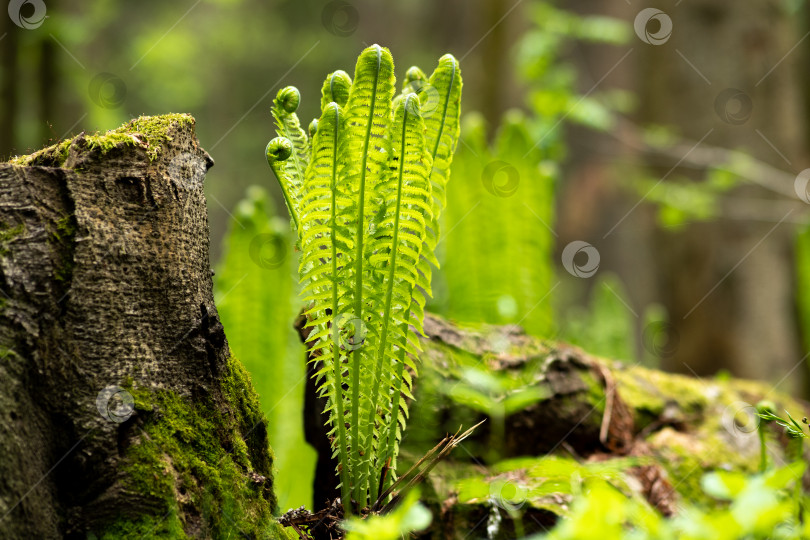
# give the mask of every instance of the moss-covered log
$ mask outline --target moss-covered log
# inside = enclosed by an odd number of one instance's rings
[[[761,460],[755,406],[763,398],[774,402],[779,413],[786,409],[799,419],[809,409],[769,384],[725,378],[699,379],[666,373],[605,358],[597,358],[566,344],[531,338],[514,326],[463,328],[429,315],[425,325],[424,353],[403,452],[406,457],[399,469],[421,455],[439,436],[487,418],[487,422],[446,461],[431,474],[422,492],[432,503],[436,517],[428,538],[515,538],[515,534],[543,531],[565,513],[578,482],[591,476],[607,478],[629,494],[635,493],[666,514],[674,513],[681,503],[716,504],[700,490],[700,479],[708,470],[729,469],[756,472]],[[774,426],[769,426],[768,456],[772,463],[786,464],[787,437]]]
[[[717,504],[700,490],[700,478],[708,471],[719,469],[757,472],[761,456],[755,405],[764,398],[800,417],[809,409],[768,384],[727,378],[696,379],[593,356],[571,345],[533,338],[514,326],[463,327],[428,314],[425,321],[420,370],[398,470],[402,473],[445,435],[486,420],[479,429],[429,475],[422,488],[423,497],[431,506],[436,519],[424,537],[440,539],[485,538],[514,538],[548,529],[568,511],[572,496],[590,476],[607,479],[629,495],[642,498],[668,516],[683,503]],[[310,439],[322,441],[322,475],[317,479],[336,497],[326,435],[313,436],[322,420],[310,415]],[[769,426],[767,453],[771,464],[786,464],[787,437],[774,426]],[[301,317],[296,324],[303,335],[308,334]]]
[[[0,538],[285,537],[273,520],[272,456],[265,424],[246,373],[231,355],[213,302],[203,178],[213,162],[196,141],[193,118],[185,114],[140,118],[105,134],[84,134],[0,166],[0,512]]]

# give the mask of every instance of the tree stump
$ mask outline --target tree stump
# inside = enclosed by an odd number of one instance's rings
[[[203,180],[214,160],[198,145],[191,115],[144,116],[106,134],[82,135],[0,165],[0,428],[0,538],[174,537],[208,537],[284,535],[273,520],[272,459],[265,422],[248,377],[237,360],[232,358],[213,302],[208,229]]]

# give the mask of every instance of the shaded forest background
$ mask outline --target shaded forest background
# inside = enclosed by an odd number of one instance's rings
[[[607,296],[622,313],[604,312],[605,318],[627,318],[632,326],[634,355],[643,359],[651,350],[662,368],[704,377],[727,371],[737,376],[762,379],[799,396],[808,396],[807,317],[802,316],[808,266],[802,266],[800,233],[808,222],[807,193],[802,196],[795,181],[810,164],[807,150],[810,89],[810,22],[807,2],[792,0],[686,0],[654,2],[673,22],[665,43],[646,42],[632,25],[646,3],[578,0],[557,6],[586,17],[607,16],[624,23],[622,32],[606,23],[589,31],[597,35],[618,32],[616,39],[560,39],[544,57],[544,36],[556,35],[542,18],[544,2],[528,0],[411,0],[407,2],[210,0],[126,2],[47,0],[47,18],[36,28],[24,29],[5,16],[0,17],[0,159],[23,154],[80,132],[111,129],[136,116],[186,111],[196,117],[198,138],[216,162],[206,181],[213,264],[223,255],[221,244],[248,185],[262,185],[271,192],[276,215],[286,210],[262,153],[274,133],[269,106],[278,89],[289,84],[302,88],[301,118],[315,118],[323,75],[337,68],[350,70],[359,51],[375,42],[391,48],[400,77],[412,63],[430,70],[441,53],[452,52],[461,62],[465,83],[463,110],[481,112],[492,140],[505,113],[515,108],[541,121],[531,133],[536,145],[559,144],[553,235],[558,284],[550,293],[559,310],[570,313],[568,339],[587,332],[599,293]],[[598,248],[600,274],[617,276],[614,282],[579,279],[562,269],[563,249],[576,240]],[[464,219],[484,223],[506,208],[470,204],[470,210],[456,208],[449,232]],[[653,327],[643,315],[653,305],[667,315]],[[542,89],[570,87],[570,93],[544,94]],[[23,10],[35,11],[35,4],[18,2]],[[652,36],[663,30],[652,21]],[[475,182],[482,171],[468,170]],[[517,264],[523,253],[510,253]]]

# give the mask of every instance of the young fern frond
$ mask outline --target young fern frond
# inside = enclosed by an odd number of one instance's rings
[[[343,119],[340,108],[335,102],[325,106],[313,142],[313,156],[306,173],[301,208],[305,222],[301,228],[301,245],[300,274],[303,287],[304,301],[312,303],[309,326],[315,327],[308,340],[310,356],[320,362],[327,374],[319,376],[319,380],[326,379],[319,389],[327,398],[327,407],[334,412],[329,415],[332,432],[337,431],[338,441],[337,449],[342,464],[348,461],[348,444],[345,423],[345,397],[343,393],[343,372],[344,356],[340,344],[339,326],[335,322],[336,314],[340,312],[339,306],[340,298],[348,292],[340,279],[339,272],[345,252],[337,241],[339,200],[336,185],[338,178],[339,157],[338,148],[343,132]],[[340,470],[342,497],[350,501],[348,467]],[[328,273],[316,271],[324,267]]]
[[[345,276],[354,281],[353,304],[349,317],[360,322],[367,332],[364,346],[352,351],[350,366],[351,411],[352,469],[356,475],[364,470],[361,466],[363,460],[372,456],[362,456],[361,449],[366,446],[361,440],[359,426],[363,405],[360,394],[367,396],[370,388],[361,389],[361,385],[368,387],[368,376],[361,378],[361,365],[368,365],[362,357],[374,357],[371,353],[378,315],[374,309],[366,309],[366,304],[373,300],[375,291],[366,279],[365,261],[368,254],[367,234],[369,225],[375,217],[379,203],[376,196],[378,185],[388,165],[388,133],[395,80],[393,70],[393,60],[389,51],[376,44],[363,51],[358,60],[346,108],[346,135],[341,142],[342,166],[342,188],[346,189],[353,205],[347,209],[354,219],[354,229],[349,237],[354,247],[353,259],[349,261],[353,267]],[[362,477],[356,486],[355,497],[363,508],[366,504],[366,495],[360,487]]]
[[[412,66],[407,71],[403,82],[402,97],[410,93],[417,93],[422,89],[424,85],[428,83],[428,78],[424,72],[417,66]]]
[[[371,395],[371,406],[368,410],[365,454],[372,455],[377,447],[382,447],[385,442],[374,436],[375,418],[379,407],[386,414],[391,412],[391,396],[400,391],[402,374],[395,370],[399,351],[413,351],[408,341],[409,309],[418,274],[417,268],[426,233],[427,224],[432,217],[431,197],[429,176],[432,160],[425,144],[424,127],[417,96],[411,93],[398,103],[391,134],[392,160],[388,179],[378,188],[386,206],[385,218],[376,228],[377,237],[370,246],[372,267],[382,274],[384,297]],[[379,482],[379,468],[375,467],[375,474],[369,478],[372,502],[377,501]],[[366,475],[370,475],[371,459],[366,461]],[[387,384],[382,393],[383,381]]]
[[[294,87],[285,87],[279,91],[270,110],[276,122],[278,134],[290,143],[289,154],[284,158],[277,159],[271,166],[281,184],[284,195],[297,229],[298,227],[297,216],[299,212],[298,206],[305,172],[310,158],[310,149],[309,138],[301,127],[296,111],[300,102],[300,92]],[[267,152],[268,162],[270,162],[270,146],[268,145]]]
[[[462,82],[458,61],[449,53],[439,59],[439,64],[432,74],[427,85],[438,94],[438,100],[432,113],[426,120],[426,137],[433,164],[431,179],[434,207],[433,217],[428,234],[425,252],[427,261],[438,267],[434,252],[440,235],[439,218],[446,204],[446,188],[450,174],[450,167],[460,131],[460,114]],[[431,269],[429,265],[423,264],[422,268],[428,285],[426,292],[430,294]]]
[[[305,172],[299,177],[306,138],[288,133],[301,131],[296,119],[289,119],[299,94],[285,89],[273,105],[280,137],[271,142],[274,152],[269,154],[297,228],[301,252],[299,272],[310,332],[307,342],[310,361],[317,363],[316,378],[319,393],[325,399],[334,456],[338,457],[342,499],[346,513],[353,512],[352,498],[360,510],[377,501],[383,474],[396,456],[407,413],[403,396],[410,397],[416,357],[421,350],[410,328],[411,324],[421,332],[425,291],[429,291],[430,267],[438,237],[436,220],[443,205],[443,195],[435,196],[434,184],[443,191],[449,170],[435,170],[434,155],[442,157],[441,167],[448,167],[458,128],[460,78],[454,58],[449,69],[443,59],[434,75],[440,96],[439,121],[426,117],[423,98],[408,90],[394,100],[395,84],[393,60],[388,50],[376,45],[365,49],[358,59],[353,82],[342,70],[329,75],[321,88],[321,117],[311,123],[312,149]],[[428,80],[419,68],[410,68],[404,89],[414,90]],[[296,99],[286,108],[284,96]]]
[[[420,89],[432,88],[431,92],[438,95],[438,100],[425,122],[426,140],[431,166],[430,180],[431,188],[431,216],[417,268],[417,279],[418,291],[414,291],[408,313],[413,313],[411,320],[403,323],[402,330],[407,336],[409,323],[414,325],[419,332],[423,333],[422,325],[426,297],[431,295],[430,283],[432,273],[431,264],[438,266],[434,253],[439,237],[439,218],[446,203],[446,187],[450,173],[450,167],[460,131],[460,106],[462,82],[458,61],[448,53],[440,59],[438,66],[429,79],[428,86],[421,84]],[[409,373],[404,369],[408,358],[402,348],[398,353],[395,378],[400,385],[395,391],[388,424],[388,439],[385,450],[382,454],[384,463],[388,460],[390,468],[395,469],[393,462],[401,435],[400,427],[404,429],[407,416],[407,408],[400,396],[403,392],[411,398],[412,383]],[[405,89],[420,84],[426,78],[419,68],[413,67],[408,70],[409,81],[405,83]],[[393,475],[387,480],[393,482]]]

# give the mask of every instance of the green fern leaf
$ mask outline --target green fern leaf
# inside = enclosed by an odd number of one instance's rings
[[[344,124],[340,107],[334,102],[325,106],[313,142],[313,157],[305,175],[304,194],[302,201],[302,225],[300,273],[306,302],[311,302],[309,325],[315,327],[309,338],[310,355],[324,366],[316,377],[326,379],[321,388],[327,399],[327,409],[332,427],[338,435],[335,447],[342,463],[348,463],[349,447],[346,425],[347,401],[343,391],[343,375],[345,356],[341,350],[341,340],[337,320],[341,299],[351,292],[346,282],[340,279],[340,269],[349,251],[340,247],[346,243],[335,241],[339,236],[339,207],[346,204],[340,200],[337,188],[339,165],[339,145],[344,132]],[[345,466],[340,472],[343,500],[350,500],[349,470]]]
[[[376,354],[371,401],[366,422],[365,451],[367,455],[376,454],[378,438],[373,437],[378,413],[382,422],[392,408],[391,398],[401,387],[402,375],[394,368],[398,365],[397,352],[408,348],[407,329],[410,318],[409,309],[416,285],[417,268],[426,234],[426,227],[432,215],[429,173],[432,162],[425,143],[424,124],[419,108],[419,102],[416,94],[410,94],[398,103],[391,134],[392,158],[391,173],[378,190],[384,199],[386,217],[377,227],[377,237],[370,247],[370,263],[383,277],[382,282],[385,293]],[[379,482],[379,468],[375,467],[374,475],[370,477],[371,500],[376,501]],[[366,475],[370,474],[371,460],[366,460]],[[383,380],[388,387],[380,398]]]
[[[375,45],[363,51],[357,62],[354,79],[346,106],[346,136],[340,141],[340,152],[342,157],[341,184],[337,187],[351,204],[340,211],[346,218],[339,228],[354,247],[354,253],[347,259],[343,277],[354,282],[351,306],[343,313],[351,320],[359,320],[361,326],[366,324],[368,333],[363,346],[352,351],[348,384],[351,391],[351,416],[352,470],[359,473],[363,460],[359,428],[361,393],[368,395],[369,376],[361,377],[361,365],[371,365],[361,358],[368,355],[369,343],[375,337],[375,309],[367,309],[368,302],[374,305],[380,300],[364,279],[367,273],[364,264],[368,250],[366,239],[369,224],[376,213],[380,203],[376,195],[378,184],[388,164],[389,149],[388,132],[395,81],[392,56],[387,49]],[[364,507],[367,495],[361,492],[362,477],[356,485],[355,497]]]

